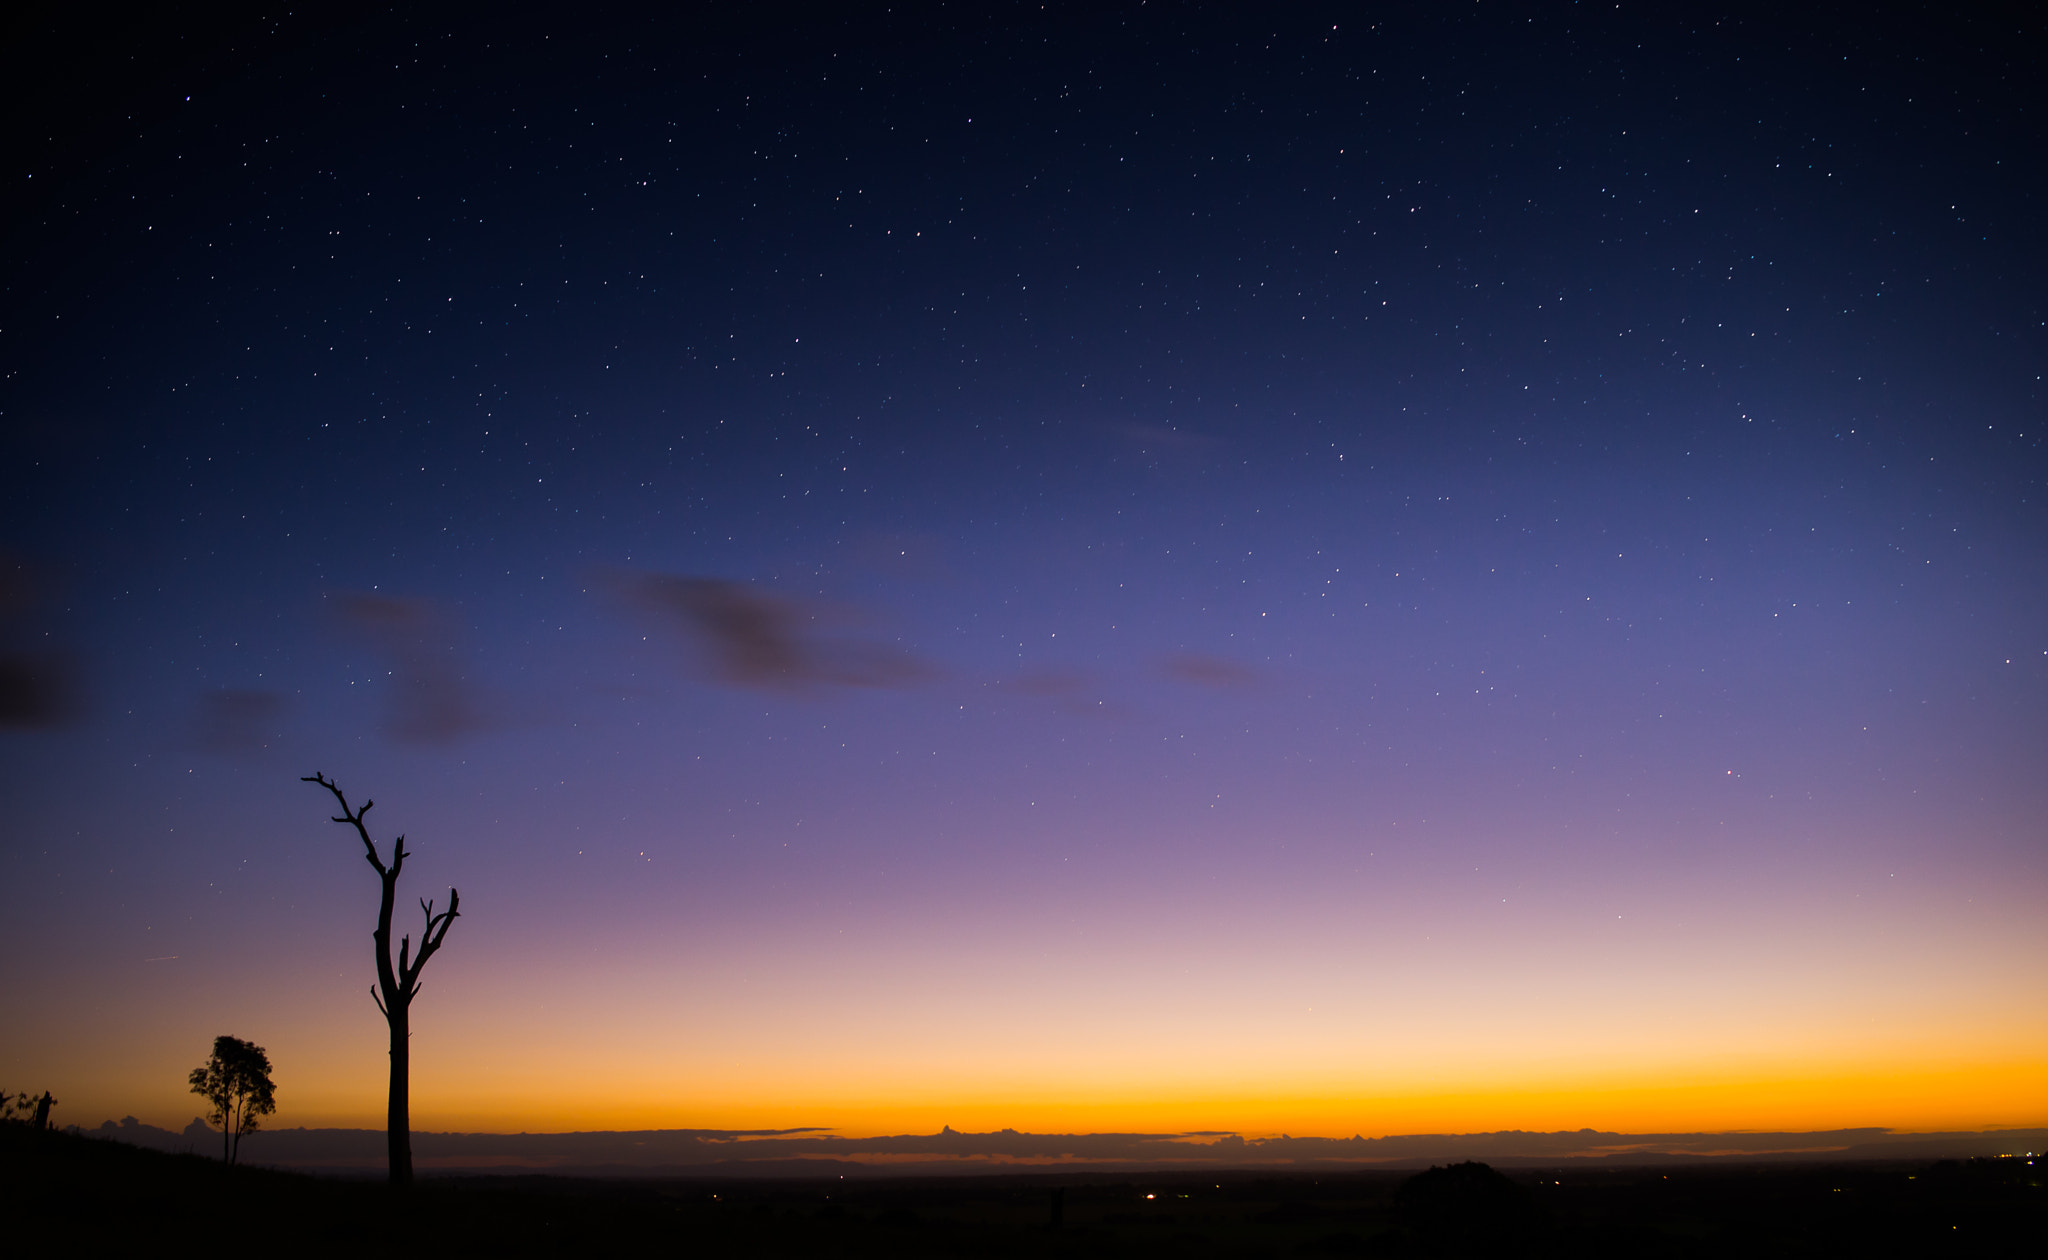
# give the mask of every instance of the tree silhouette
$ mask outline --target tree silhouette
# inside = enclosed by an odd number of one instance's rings
[[[409,1008],[420,987],[420,975],[429,959],[439,950],[458,911],[459,893],[451,886],[447,910],[437,915],[430,900],[420,902],[426,922],[417,958],[410,956],[410,937],[402,937],[395,966],[390,950],[391,924],[399,876],[407,854],[402,833],[394,840],[390,864],[382,862],[363,820],[375,803],[367,798],[360,809],[352,811],[340,787],[317,772],[301,780],[322,785],[332,793],[344,813],[331,821],[352,824],[363,842],[367,862],[378,872],[382,886],[378,923],[373,935],[377,980],[371,995],[387,1021],[390,1037],[390,1079],[387,1115],[387,1144],[390,1183],[401,1188],[412,1182],[412,1159],[409,1135]]]
[[[0,1090],[0,1122],[25,1124],[40,1131],[49,1127],[49,1111],[57,1102],[46,1089],[40,1099],[27,1093],[11,1094]]]
[[[229,1035],[216,1036],[210,1060],[190,1072],[191,1091],[207,1099],[213,1108],[207,1120],[223,1131],[225,1163],[234,1164],[238,1155],[240,1137],[260,1129],[260,1116],[275,1112],[274,1085],[269,1076],[271,1066],[264,1048]]]

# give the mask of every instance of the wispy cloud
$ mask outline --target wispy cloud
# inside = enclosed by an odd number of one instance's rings
[[[27,727],[53,727],[63,724],[75,711],[74,672],[68,659],[56,653],[0,653],[0,726]]]
[[[1241,686],[1256,682],[1259,676],[1255,671],[1239,662],[1225,658],[1199,654],[1179,654],[1166,658],[1161,667],[1168,676],[1179,681],[1214,688]]]
[[[1077,671],[1065,670],[1031,670],[1008,679],[999,680],[996,685],[1006,690],[1037,697],[1070,699],[1079,696],[1089,688],[1087,676]]]
[[[26,649],[0,643],[0,727],[58,727],[75,715],[77,707],[76,667],[69,654],[40,647]],[[4,624],[6,637],[19,642],[30,635],[20,624],[43,598],[45,583],[40,573],[26,561],[0,552],[0,624]]]
[[[1123,710],[1106,700],[1102,681],[1083,671],[1061,668],[1045,668],[1025,671],[1012,677],[996,679],[984,685],[1000,693],[1049,701],[1058,712],[1093,717],[1124,717]]]
[[[234,756],[251,755],[269,747],[278,737],[279,721],[287,706],[286,698],[279,693],[259,690],[222,689],[206,693],[201,699],[195,725],[198,742],[205,751]]]
[[[445,743],[475,732],[497,728],[503,724],[488,713],[477,688],[466,677],[459,622],[435,601],[355,592],[335,596],[338,613],[345,626],[374,645],[390,662],[386,731],[398,740]]]
[[[893,645],[827,632],[836,619],[827,606],[763,592],[746,584],[722,579],[645,573],[613,574],[613,583],[631,606],[655,617],[664,629],[697,646],[717,680],[731,685],[772,690],[801,690],[818,686],[897,688],[911,686],[933,675],[932,667]]]

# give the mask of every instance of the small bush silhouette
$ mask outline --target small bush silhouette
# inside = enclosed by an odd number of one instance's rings
[[[1531,1223],[1530,1209],[1519,1187],[1485,1163],[1468,1161],[1448,1166],[1435,1166],[1410,1178],[1396,1190],[1394,1201],[1397,1219],[1407,1227],[1427,1235],[1461,1235],[1496,1234],[1517,1230]]]
[[[14,1094],[0,1092],[0,1122],[24,1124],[39,1130],[50,1128],[49,1111],[57,1102],[47,1090],[39,1097],[28,1093]]]

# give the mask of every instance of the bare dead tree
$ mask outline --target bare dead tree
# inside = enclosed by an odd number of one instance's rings
[[[301,779],[325,787],[333,794],[343,812],[331,821],[353,825],[364,844],[366,860],[378,873],[382,886],[378,923],[373,934],[377,981],[370,994],[387,1021],[390,1035],[390,1079],[387,1118],[387,1141],[390,1183],[400,1187],[411,1185],[412,1173],[409,1122],[409,1007],[420,988],[420,975],[429,959],[439,950],[458,911],[459,893],[451,886],[447,910],[436,914],[432,900],[420,901],[426,923],[417,957],[410,956],[410,936],[401,937],[395,967],[390,948],[391,926],[398,881],[406,854],[403,834],[394,839],[390,864],[382,861],[363,820],[375,802],[366,798],[361,808],[352,811],[340,787],[317,772]]]

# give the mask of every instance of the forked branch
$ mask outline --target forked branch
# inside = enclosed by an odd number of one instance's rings
[[[401,986],[408,1000],[418,989],[418,978],[429,958],[440,948],[455,917],[459,917],[459,892],[451,886],[449,906],[446,911],[435,914],[433,901],[425,899],[420,902],[425,920],[422,947],[417,958],[407,962],[409,937],[401,938],[400,969]]]
[[[403,834],[399,835],[394,842],[393,859],[388,869],[379,856],[375,845],[368,833],[364,820],[368,812],[374,805],[374,800],[367,798],[359,810],[351,810],[342,789],[333,781],[326,779],[323,773],[317,772],[312,776],[302,776],[302,781],[317,783],[331,791],[343,811],[342,816],[333,818],[334,822],[352,824],[365,846],[366,858],[381,877],[396,878],[405,857]]]

